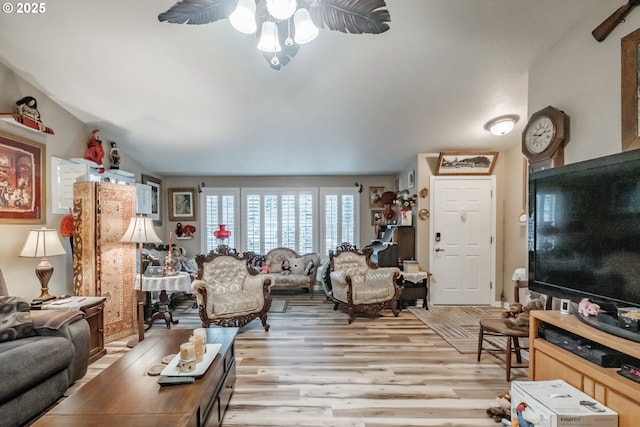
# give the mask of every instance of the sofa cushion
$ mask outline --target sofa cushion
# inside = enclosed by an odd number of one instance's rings
[[[311,277],[303,274],[292,274],[288,275],[272,275],[272,285],[275,285],[310,286],[311,282]]]
[[[27,338],[6,342],[0,345],[0,377],[3,385],[0,389],[0,403],[4,402],[23,393],[38,384],[67,368],[72,360],[74,349],[72,344],[66,339],[61,337],[41,336],[33,336]]]
[[[305,270],[305,266],[306,266],[304,257],[299,257],[301,258],[287,258],[289,262],[291,269],[291,274],[299,275],[303,275]]]
[[[29,302],[21,298],[9,296],[0,296],[0,342],[10,341],[35,335],[33,324],[30,312],[30,306]]]

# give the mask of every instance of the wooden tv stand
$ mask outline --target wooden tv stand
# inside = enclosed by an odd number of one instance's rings
[[[619,427],[636,427],[640,413],[640,384],[617,374],[617,368],[604,368],[555,345],[538,336],[539,325],[548,324],[601,344],[640,360],[640,343],[614,336],[585,324],[572,314],[563,314],[558,311],[539,310],[530,312],[530,347],[529,380],[538,380],[562,379],[594,398],[619,414]]]

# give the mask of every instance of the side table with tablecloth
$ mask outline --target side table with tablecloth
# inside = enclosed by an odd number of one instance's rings
[[[423,308],[428,309],[427,299],[428,287],[428,280],[431,273],[420,271],[416,272],[402,272],[398,278],[396,283],[401,289],[401,293],[399,299],[400,308],[405,308],[410,305],[415,305],[415,300],[422,300]]]
[[[172,323],[177,324],[179,320],[174,320],[172,313],[169,309],[169,299],[168,292],[180,292],[191,293],[191,278],[189,274],[184,272],[179,272],[174,275],[168,276],[142,276],[142,291],[149,292],[156,291],[160,291],[159,298],[158,310],[148,317],[147,324],[147,331],[157,319],[164,319],[167,328],[170,329]],[[135,289],[140,289],[140,278],[136,277]]]

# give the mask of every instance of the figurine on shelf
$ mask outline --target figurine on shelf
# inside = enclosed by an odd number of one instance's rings
[[[99,129],[94,129],[91,133],[89,137],[88,147],[84,157],[86,159],[94,162],[99,165],[101,169],[100,173],[104,173],[104,169],[102,166],[102,161],[105,155],[103,147]]]
[[[13,118],[18,122],[33,129],[35,129],[50,134],[54,134],[53,130],[45,126],[42,121],[40,114],[37,108],[37,100],[31,96],[26,96],[16,102],[16,110]]]
[[[110,144],[111,146],[109,154],[109,156],[111,164],[110,169],[116,169],[116,170],[120,168],[120,155],[119,150],[116,143],[112,141]]]

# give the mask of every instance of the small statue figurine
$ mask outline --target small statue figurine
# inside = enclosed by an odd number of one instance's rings
[[[15,120],[24,125],[43,132],[51,134],[54,134],[53,130],[45,126],[42,121],[40,114],[37,108],[37,100],[31,96],[26,96],[16,102],[16,107],[15,114],[13,114]]]
[[[110,152],[109,151],[109,156],[111,164],[110,169],[119,169],[120,161],[120,155],[119,150],[117,147],[116,142],[111,141],[113,142],[110,143],[111,147]]]
[[[91,133],[89,137],[88,147],[84,157],[86,159],[94,162],[102,168],[102,160],[104,157],[105,153],[102,145],[102,141],[100,137],[100,133],[99,129],[94,129]]]
[[[270,273],[271,269],[271,261],[267,260],[260,268],[260,274],[266,274]]]

